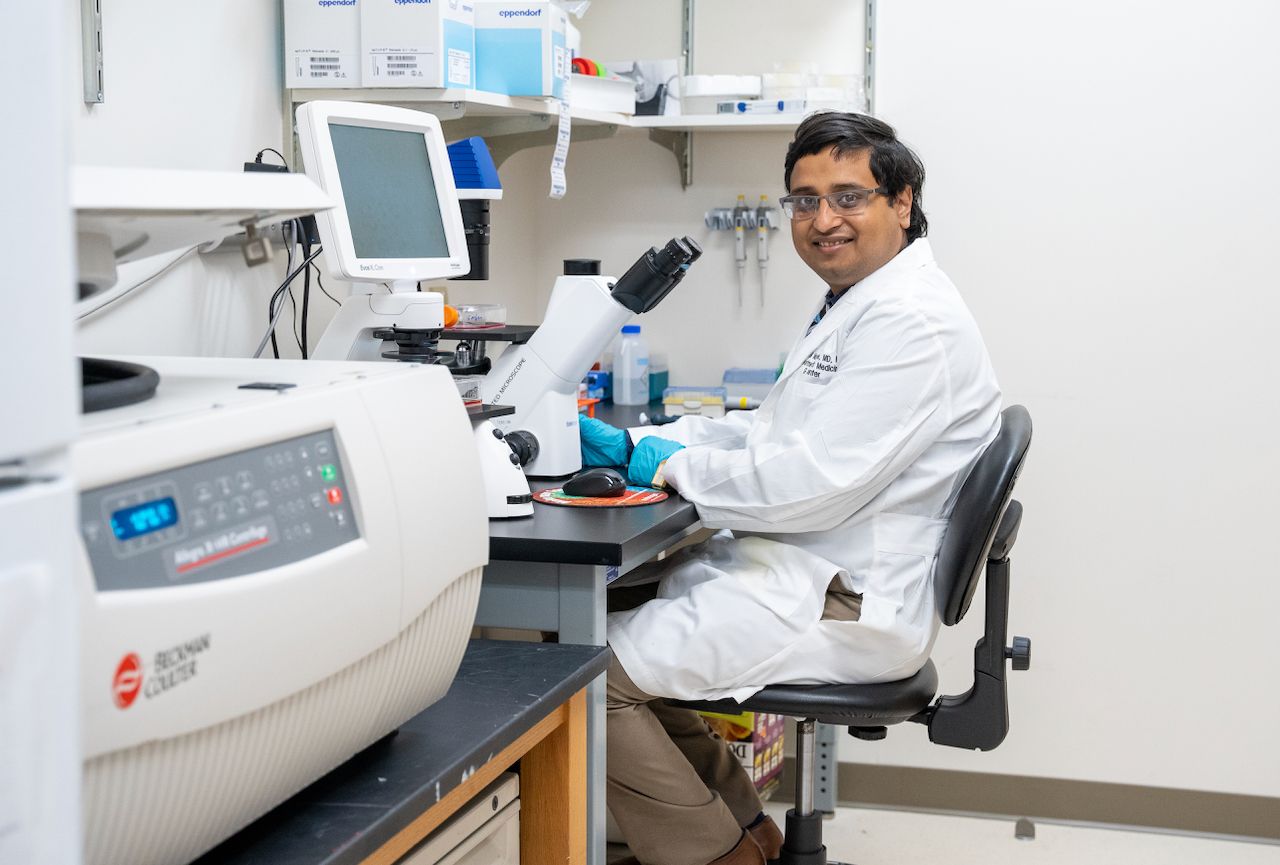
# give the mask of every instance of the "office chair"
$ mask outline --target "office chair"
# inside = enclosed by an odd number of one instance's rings
[[[779,685],[767,687],[745,701],[666,701],[673,704],[702,711],[734,713],[752,711],[789,715],[797,719],[795,807],[787,812],[784,844],[778,862],[782,865],[825,865],[827,860],[822,838],[822,814],[814,810],[815,722],[847,726],[851,735],[864,740],[885,739],[888,726],[906,721],[927,725],[930,742],[984,752],[1001,744],[1009,728],[1005,665],[1010,660],[1015,671],[1030,667],[1031,643],[1026,637],[1014,637],[1011,647],[1006,647],[1010,567],[1009,553],[1017,537],[1023,507],[1010,497],[1029,446],[1032,431],[1030,415],[1023,406],[1011,406],[1002,413],[1002,429],[977,462],[961,487],[938,559],[934,576],[937,611],[944,625],[954,626],[966,615],[982,573],[986,572],[985,631],[975,648],[974,684],[965,694],[935,698],[938,685],[937,671],[931,660],[911,678],[893,682],[858,685]]]

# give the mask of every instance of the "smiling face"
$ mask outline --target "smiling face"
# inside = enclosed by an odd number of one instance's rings
[[[791,220],[793,242],[802,260],[838,294],[888,263],[906,244],[906,230],[910,225],[912,190],[907,185],[895,200],[880,194],[872,195],[861,212],[853,215],[834,212],[827,201],[822,201],[815,217],[807,220]],[[820,153],[804,156],[797,161],[791,175],[790,195],[823,195],[849,189],[874,189],[879,186],[870,168],[870,150],[861,150],[836,157],[834,147]]]

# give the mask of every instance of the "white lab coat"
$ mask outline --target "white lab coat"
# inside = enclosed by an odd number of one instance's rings
[[[689,699],[746,698],[769,683],[861,683],[902,679],[916,672],[927,659],[939,627],[931,578],[956,493],[972,464],[998,432],[1001,393],[977,326],[955,287],[936,265],[927,241],[920,238],[877,271],[843,293],[820,323],[791,350],[777,383],[757,411],[731,413],[722,419],[687,417],[667,426],[637,428],[632,440],[653,434],[688,445],[665,463],[665,478],[696,507],[705,526],[723,530],[706,543],[680,551],[664,566],[657,600],[608,618],[608,640],[635,684],[655,696]],[[837,576],[847,590],[862,594],[861,618],[856,623],[821,619],[826,590]]]

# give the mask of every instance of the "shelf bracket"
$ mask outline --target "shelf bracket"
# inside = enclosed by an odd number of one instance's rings
[[[693,133],[689,131],[677,131],[661,129],[649,129],[649,136],[650,140],[673,153],[677,161],[681,177],[682,189],[687,189],[692,183],[693,166],[692,161],[692,151]]]
[[[102,0],[81,0],[82,65],[84,94],[83,99],[86,104],[102,104],[105,100],[103,77],[102,22],[101,4]]]
[[[688,189],[693,180],[693,134],[688,131],[682,132],[650,129],[650,140],[671,151],[676,157],[681,180],[682,190]],[[696,14],[695,0],[682,0],[681,25],[681,56],[684,76],[694,75],[695,26]]]
[[[865,0],[864,6],[866,29],[866,41],[864,59],[864,79],[867,103],[867,111],[870,116],[875,116],[875,102],[876,16],[876,0]]]

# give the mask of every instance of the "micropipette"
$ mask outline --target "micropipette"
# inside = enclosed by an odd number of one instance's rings
[[[735,240],[735,259],[738,271],[738,305],[740,309],[743,304],[747,255],[745,243],[745,231],[751,215],[745,203],[745,195],[739,194],[733,212]]]
[[[768,200],[767,195],[762,194],[756,213],[757,241],[757,256],[760,275],[760,307],[764,307],[766,279],[766,272],[768,264],[768,239],[770,227]]]

